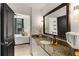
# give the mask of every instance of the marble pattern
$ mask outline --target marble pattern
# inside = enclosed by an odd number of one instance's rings
[[[58,44],[55,46],[50,45],[52,44],[45,44],[45,45],[40,43],[41,40],[46,40],[46,38],[38,38],[40,37],[36,38],[34,36],[34,38],[39,45],[51,56],[71,56],[71,52],[70,48],[64,45]]]
[[[49,56],[40,46],[36,46],[32,48],[33,57],[34,56]]]

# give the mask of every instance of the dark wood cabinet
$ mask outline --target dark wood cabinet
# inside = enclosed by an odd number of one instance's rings
[[[0,57],[1,55],[1,4],[0,6]]]
[[[6,4],[5,3],[1,3],[0,5],[1,5],[0,9],[1,7],[0,13],[1,11],[0,15],[1,13],[1,55],[4,56],[13,56],[14,54],[14,22],[13,24],[14,18],[14,13],[10,7]]]

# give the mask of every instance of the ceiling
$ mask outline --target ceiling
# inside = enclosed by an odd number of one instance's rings
[[[8,4],[15,13],[26,14],[31,14],[31,10],[33,9],[40,10],[44,7],[46,7],[44,6],[48,4],[46,3],[8,3]]]
[[[47,7],[47,10],[49,6],[50,8],[52,6],[52,9],[56,7],[56,6],[60,4],[61,3],[8,3],[8,4],[15,13],[26,14],[31,14],[32,10],[32,9],[41,11],[41,13],[43,9],[43,12],[45,8],[46,9]],[[51,5],[51,6],[50,6],[50,5]]]

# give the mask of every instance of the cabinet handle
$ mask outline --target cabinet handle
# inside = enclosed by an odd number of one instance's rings
[[[8,42],[5,42],[5,44],[8,44]]]

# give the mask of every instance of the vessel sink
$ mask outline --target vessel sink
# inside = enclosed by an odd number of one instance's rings
[[[44,40],[40,41],[40,43],[45,44],[51,44],[50,41],[49,41]]]

